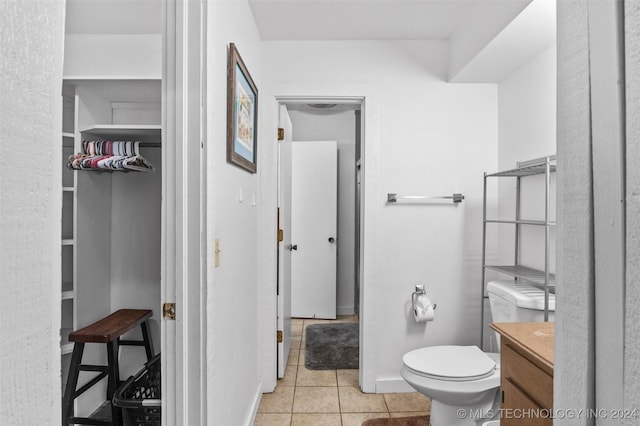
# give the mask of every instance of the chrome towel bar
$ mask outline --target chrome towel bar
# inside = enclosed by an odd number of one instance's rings
[[[421,200],[444,199],[451,199],[455,203],[460,203],[466,197],[459,193],[455,193],[450,196],[417,196],[403,195],[399,195],[395,193],[388,193],[387,196],[388,196],[387,201],[389,203],[395,203],[399,200],[415,200],[419,201]]]

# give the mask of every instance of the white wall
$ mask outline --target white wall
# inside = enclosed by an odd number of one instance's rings
[[[207,108],[209,112],[207,150],[208,190],[207,223],[209,246],[217,237],[220,241],[220,266],[215,268],[210,257],[207,311],[207,344],[208,424],[249,425],[258,403],[261,389],[260,338],[269,332],[263,331],[258,317],[261,281],[258,271],[258,252],[260,248],[259,217],[261,206],[261,191],[259,177],[265,167],[258,162],[258,174],[254,175],[226,162],[226,147],[227,51],[229,43],[235,43],[260,93],[262,85],[261,44],[247,1],[209,2],[208,9],[208,53]],[[267,320],[275,325],[275,314]],[[263,143],[258,137],[258,153]],[[275,345],[275,329],[270,334]],[[275,246],[275,232],[272,241]],[[271,297],[275,298],[275,290]]]
[[[59,425],[60,421],[60,301],[61,247],[60,243],[61,199],[62,61],[64,19],[63,14],[64,3],[58,1],[4,2],[0,5],[0,37],[3,41],[0,68],[3,77],[0,81],[0,146],[5,155],[0,172],[0,286],[3,292],[3,308],[0,312],[0,338],[3,343],[0,353],[0,416],[3,424]],[[33,158],[47,158],[47,165],[34,171],[33,167]]]
[[[640,194],[640,150],[637,142],[640,131],[640,72],[640,58],[638,54],[640,50],[640,4],[625,1],[626,82],[627,92],[627,163],[626,167],[627,177],[627,194]],[[625,340],[624,369],[625,374],[624,389],[624,401],[625,407],[640,407],[640,287],[637,279],[627,280],[626,287],[625,328],[624,332]],[[640,273],[640,207],[638,196],[627,197],[627,262],[627,277],[638,277]]]
[[[153,311],[153,315],[149,322],[155,354],[161,351],[160,324],[162,320],[161,303],[161,227],[162,161],[160,148],[141,148],[141,155],[157,168],[151,173],[112,173],[111,213],[111,254],[110,258],[111,302],[111,312],[124,308],[149,309]],[[126,377],[138,371],[146,361],[144,350],[129,347],[120,349],[123,355],[120,364],[121,377]],[[128,338],[141,339],[142,335],[138,327]]]
[[[514,168],[517,162],[536,158],[555,153],[556,145],[556,49],[555,43],[520,68],[507,76],[498,84],[499,120],[499,169]]]
[[[498,113],[496,85],[451,85],[444,82],[447,66],[447,43],[410,41],[394,42],[372,41],[355,42],[265,42],[265,84],[267,96],[364,96],[363,120],[365,124],[364,145],[364,274],[362,316],[364,342],[362,385],[367,393],[410,389],[399,376],[402,355],[409,350],[426,345],[447,344],[478,344],[479,328],[468,324],[479,324],[480,306],[479,285],[481,245],[482,171],[497,168]],[[466,198],[462,205],[386,205],[387,191],[410,195],[445,195],[460,191]],[[410,300],[414,284],[426,284],[429,294],[438,306],[435,322],[426,324],[416,324],[410,314]]]
[[[94,79],[105,78],[127,78],[131,79],[142,78],[162,79],[162,34],[66,34],[65,39],[64,77],[69,79],[90,77]],[[117,61],[112,58],[123,58]]]
[[[302,141],[336,140],[338,147],[338,219],[337,242],[338,251],[337,274],[336,311],[338,315],[348,315],[354,313],[355,274],[355,260],[354,255],[355,243],[355,113],[353,109],[346,111],[339,109],[335,112],[324,110],[320,113],[314,113],[289,107],[289,113],[293,126],[293,141]]]
[[[555,44],[545,50],[518,69],[505,77],[498,85],[499,140],[498,161],[499,170],[508,170],[516,167],[518,162],[556,154],[556,49]],[[544,220],[544,174],[521,179],[521,219]],[[520,261],[522,265],[544,270],[544,231],[543,227],[521,226]],[[498,264],[511,264],[514,260],[514,226],[490,224],[486,226],[489,244],[497,243],[497,253],[491,254],[497,258]],[[493,178],[488,180],[489,191],[498,191],[498,218],[513,220],[515,216],[515,178]],[[550,204],[551,220],[555,221],[556,175],[551,174]],[[555,273],[555,226],[550,231],[550,270]],[[489,273],[487,277],[503,279],[507,277]]]

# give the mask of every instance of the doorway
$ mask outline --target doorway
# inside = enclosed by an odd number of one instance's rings
[[[112,140],[114,131],[118,138],[128,137],[141,142],[142,155],[156,167],[155,173],[102,175],[64,170],[63,189],[65,215],[62,264],[63,276],[62,312],[63,338],[70,331],[97,319],[120,307],[148,308],[154,310],[152,330],[155,352],[161,352],[162,420],[165,425],[206,423],[206,308],[208,275],[205,262],[206,247],[206,144],[193,142],[206,140],[205,64],[202,52],[206,51],[206,3],[202,0],[186,2],[168,0],[161,3],[155,2],[96,2],[89,7],[83,1],[67,1],[62,149],[65,157],[79,151],[78,143],[84,138]],[[148,34],[138,34],[140,19],[126,19],[135,25],[134,30],[123,31],[124,25],[111,25],[123,16],[130,16],[142,15]],[[131,359],[122,363],[121,379],[140,370],[141,359]],[[61,350],[62,377],[64,382],[70,359],[70,345],[63,340]],[[78,401],[79,408],[89,414],[96,403],[105,399],[102,392],[89,402],[92,395],[88,392],[86,401]],[[92,284],[100,293],[84,284],[97,282],[99,276],[104,285]],[[96,223],[109,231],[100,235],[95,229]],[[93,204],[91,197],[100,199],[105,208]],[[96,33],[86,34],[84,28],[90,28]],[[91,61],[86,60],[87,51],[93,55]],[[144,51],[144,62],[130,59],[142,57]],[[117,27],[122,33],[111,33]],[[99,21],[105,28],[94,25]],[[114,19],[95,19],[106,16]]]
[[[292,166],[290,158],[283,154],[283,147],[287,143],[301,146],[306,142],[310,144],[314,141],[335,141],[337,148],[337,231],[335,241],[337,263],[335,277],[335,317],[328,320],[358,322],[360,275],[360,193],[359,189],[360,157],[362,142],[360,112],[363,100],[355,98],[351,99],[326,97],[321,99],[316,98],[278,99],[280,114],[286,114],[290,124],[290,135],[285,133],[285,144],[280,144],[279,166],[280,172],[278,193],[280,197],[286,196],[281,189],[288,183],[285,171],[290,171]],[[289,344],[293,341],[293,352],[298,339],[304,338],[304,325],[318,321],[311,316],[295,318],[295,306],[293,323],[290,327],[290,318],[280,318],[288,309],[282,309],[281,304],[290,303],[284,293],[288,287],[286,281],[290,276],[290,263],[279,261],[278,274],[278,322],[279,330],[283,330],[283,343],[279,345],[278,376],[283,377],[288,355]],[[295,246],[296,241],[291,240],[286,229],[284,229],[284,241],[281,245],[278,255],[279,259],[291,259],[291,246]],[[287,214],[286,207],[279,211],[279,229],[283,229]],[[283,127],[286,121],[281,115],[279,127]],[[294,237],[296,230],[290,230]]]

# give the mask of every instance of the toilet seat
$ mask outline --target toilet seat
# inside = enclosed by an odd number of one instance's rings
[[[403,356],[403,364],[414,374],[427,378],[446,381],[466,381],[479,380],[493,375],[496,369],[496,363],[476,346],[434,346],[422,348],[409,352]]]

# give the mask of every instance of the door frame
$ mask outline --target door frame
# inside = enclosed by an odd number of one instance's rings
[[[206,316],[207,284],[206,261],[207,257],[206,234],[206,137],[206,29],[207,5],[205,0],[167,0],[162,5],[163,27],[162,123],[162,200],[161,303],[175,302],[175,320],[161,319],[162,385],[162,426],[207,425]]]
[[[374,319],[373,311],[365,310],[365,297],[367,302],[374,299],[364,290],[365,276],[365,254],[364,237],[366,229],[369,236],[374,236],[376,232],[368,232],[369,226],[374,227],[375,221],[370,219],[365,228],[365,212],[373,210],[365,208],[365,179],[366,173],[364,164],[369,164],[370,169],[375,170],[377,163],[373,161],[366,162],[368,145],[370,152],[374,144],[367,140],[367,135],[372,134],[371,128],[380,125],[375,117],[370,120],[368,130],[365,118],[367,114],[366,109],[368,103],[370,111],[376,110],[370,106],[375,103],[375,97],[358,96],[322,95],[318,96],[304,95],[277,95],[273,97],[275,104],[275,110],[279,111],[280,104],[335,103],[359,104],[361,109],[360,141],[361,147],[361,180],[359,230],[360,240],[355,242],[360,248],[357,263],[359,270],[359,305],[360,309],[359,314],[360,318],[359,325],[360,338],[359,359],[359,388],[365,392],[375,393],[375,382],[373,365],[375,353],[368,348],[375,348]],[[375,190],[375,181],[373,178],[369,186],[369,190]],[[277,303],[274,315],[270,320],[277,319]],[[378,157],[371,153],[368,158],[372,160]],[[278,127],[278,113],[273,121]],[[277,368],[272,376],[277,378]],[[277,268],[275,274],[275,281],[277,285]],[[277,356],[277,347],[273,356]],[[370,265],[376,265],[372,261]]]

